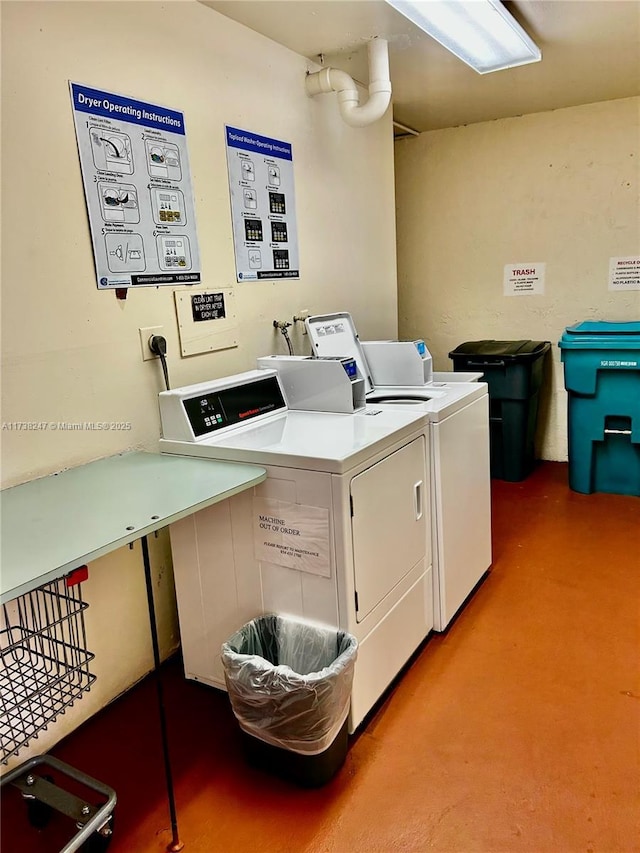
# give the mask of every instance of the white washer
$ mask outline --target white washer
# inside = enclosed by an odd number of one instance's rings
[[[421,411],[426,415],[431,459],[432,540],[434,599],[434,627],[438,632],[445,629],[491,565],[491,501],[489,443],[489,409],[488,386],[481,382],[427,383],[423,385],[374,387],[370,369],[349,313],[314,316],[306,320],[307,331],[315,354],[320,357],[346,356],[354,359],[365,381],[366,400],[377,407]]]
[[[433,626],[430,538],[429,437],[423,412],[365,408],[351,415],[288,410],[276,370],[259,370],[161,393],[162,452],[260,464],[267,469],[268,479],[259,486],[171,525],[171,542],[186,676],[225,688],[219,652],[221,644],[244,623],[265,612],[287,614],[334,626],[354,634],[360,642],[352,695],[349,729],[352,733]]]

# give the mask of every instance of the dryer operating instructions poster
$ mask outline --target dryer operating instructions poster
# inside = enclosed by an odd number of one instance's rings
[[[98,289],[197,283],[200,279],[200,262],[184,120],[183,114],[174,110],[70,82],[77,140],[92,238]]]
[[[299,278],[299,263],[295,203],[292,146],[288,143],[225,125],[237,281],[243,281],[294,278]]]

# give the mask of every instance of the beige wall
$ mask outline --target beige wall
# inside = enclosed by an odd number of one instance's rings
[[[566,326],[585,319],[640,320],[640,292],[608,292],[608,258],[640,254],[639,170],[640,166],[640,99],[633,98],[425,133],[396,143],[396,181],[399,318],[400,337],[425,337],[438,369],[452,369],[448,353],[463,341],[494,338],[550,340],[554,359],[541,405],[537,445],[543,459],[567,459],[566,398],[557,342]],[[544,296],[503,296],[503,267],[512,262],[546,262],[546,287]]]
[[[2,421],[124,421],[133,424],[130,433],[1,431],[3,486],[8,486],[133,447],[156,450],[159,433],[157,394],[162,388],[160,365],[141,360],[138,327],[164,326],[172,385],[177,386],[254,368],[256,355],[286,351],[283,338],[274,332],[272,319],[290,319],[300,308],[318,312],[351,310],[367,337],[393,336],[396,331],[396,285],[393,153],[390,110],[383,120],[363,130],[348,127],[340,120],[334,96],[308,99],[303,88],[308,61],[196,2],[2,2],[3,249],[2,289]],[[118,302],[113,292],[97,292],[68,86],[69,80],[181,110],[185,113],[204,287],[235,287],[239,348],[184,359],[180,358],[172,288],[140,288]],[[223,125],[227,123],[293,143],[301,280],[236,285]],[[95,562],[86,589],[88,630],[99,678],[94,690],[33,746],[39,752],[143,674],[150,665],[146,604],[138,545]],[[171,603],[170,558],[166,534],[154,544],[154,567],[160,592],[164,649],[176,647],[177,633]],[[298,354],[307,350],[300,330],[292,335]]]

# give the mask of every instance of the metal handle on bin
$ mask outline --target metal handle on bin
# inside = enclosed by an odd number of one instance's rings
[[[506,364],[504,360],[496,361],[473,361],[469,360],[466,365],[468,367],[501,367],[505,368]]]
[[[605,429],[604,432],[605,434],[626,435],[631,435],[632,431],[630,430],[612,429]]]
[[[420,520],[423,515],[423,505],[422,494],[423,480],[414,483],[414,498],[415,516],[416,520]]]

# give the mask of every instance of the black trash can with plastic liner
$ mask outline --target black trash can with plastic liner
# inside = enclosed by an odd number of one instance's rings
[[[529,340],[509,341],[484,340],[465,342],[448,354],[454,365],[454,371],[482,370],[488,386],[490,409],[490,442],[491,474],[493,478],[514,482],[523,481],[531,472],[534,465],[534,439],[537,421],[539,394],[542,385],[544,357],[550,348],[550,342]]]
[[[233,711],[241,729],[247,760],[253,765],[277,774],[305,787],[317,787],[330,781],[346,759],[348,740],[348,716],[355,663],[357,655],[357,639],[346,632],[278,615],[264,615],[246,624],[221,647],[227,688]]]

